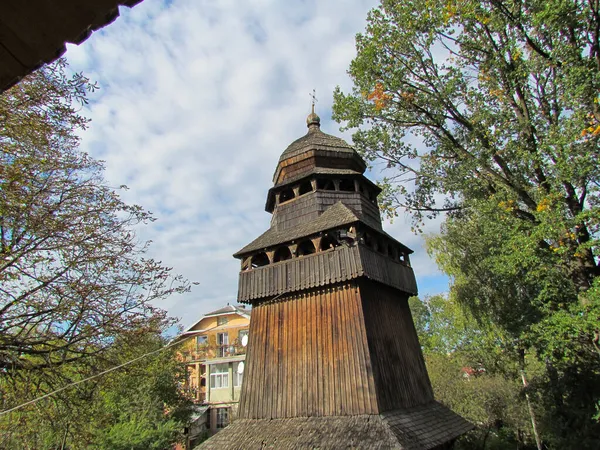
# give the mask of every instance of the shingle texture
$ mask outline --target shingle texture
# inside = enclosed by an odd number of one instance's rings
[[[233,255],[237,256],[300,238],[326,230],[357,222],[359,219],[353,212],[342,203],[338,202],[313,221],[306,223],[281,231],[271,228],[249,244]]]
[[[290,144],[280,157],[280,161],[296,156],[309,149],[320,148],[335,151],[341,153],[345,153],[356,154],[356,151],[347,142],[340,138],[324,133],[318,128],[310,129],[308,133]]]
[[[295,183],[299,180],[314,175],[326,175],[349,176],[353,175],[355,176],[360,175],[363,173],[358,171],[350,169],[345,169],[325,167],[315,167],[289,179],[288,178],[284,181],[274,185],[274,188],[279,188],[279,187]]]
[[[215,449],[284,449],[381,449],[429,450],[437,448],[471,429],[472,425],[435,401],[419,407],[377,415],[337,416],[263,420],[240,419],[197,447],[196,450]]]

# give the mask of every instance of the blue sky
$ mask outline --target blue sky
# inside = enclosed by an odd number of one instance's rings
[[[310,91],[317,89],[317,111],[322,120],[322,130],[351,140],[350,133],[340,133],[338,124],[330,120],[333,88],[338,85],[347,91],[352,87],[346,71],[355,53],[354,36],[365,28],[367,11],[376,5],[371,1],[317,1],[225,0],[146,0],[132,9],[121,7],[121,17],[79,46],[69,46],[66,56],[74,71],[82,71],[101,86],[82,113],[93,119],[90,128],[82,134],[82,149],[106,162],[106,179],[114,186],[125,184],[130,188],[122,194],[127,202],[139,204],[154,213],[157,221],[137,231],[141,239],[152,239],[151,255],[198,284],[189,294],[169,298],[159,304],[188,327],[204,313],[236,300],[239,262],[230,256],[268,228],[270,216],[263,208],[277,160],[287,145],[306,132],[305,117],[310,111]],[[447,291],[448,282],[424,252],[422,236],[411,234],[409,217],[400,217],[384,229],[415,251],[411,259],[422,295]],[[428,224],[426,232],[436,233],[440,221]],[[384,176],[376,166],[370,173],[372,179]]]

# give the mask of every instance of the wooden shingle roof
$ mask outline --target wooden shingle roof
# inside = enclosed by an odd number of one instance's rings
[[[239,257],[243,255],[254,251],[263,249],[296,239],[302,238],[321,231],[343,226],[359,221],[359,217],[341,202],[337,202],[316,219],[310,222],[298,225],[290,229],[279,231],[273,228],[271,228],[232,256]]]
[[[292,142],[282,154],[279,160],[280,162],[287,159],[298,155],[309,149],[324,149],[341,153],[357,154],[351,145],[342,139],[325,133],[318,128],[313,128],[308,131],[307,134]]]
[[[473,427],[470,423],[435,401],[414,408],[392,411],[377,415],[331,416],[319,417],[303,417],[280,419],[238,419],[229,426],[198,446],[195,450],[226,449],[278,449],[282,450],[301,449],[377,449],[430,450],[456,438]]]

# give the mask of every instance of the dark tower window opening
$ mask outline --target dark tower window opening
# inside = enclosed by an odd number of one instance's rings
[[[292,258],[292,255],[289,248],[286,246],[282,246],[277,249],[274,254],[273,261],[274,262],[278,262],[288,260]]]
[[[383,239],[378,242],[378,248],[379,250],[382,254],[387,256],[388,254],[388,246],[385,239]]]
[[[335,190],[335,186],[332,180],[326,179],[318,179],[317,182],[317,189],[322,190],[329,190],[333,191]]]
[[[394,246],[390,244],[389,246],[388,244],[388,251],[387,249],[388,255],[388,256],[395,260],[397,259],[397,252]]]
[[[325,251],[339,246],[340,244],[337,239],[336,239],[332,236],[328,234],[328,235],[323,236],[322,240],[321,238],[320,249],[321,251]]]
[[[370,234],[365,232],[363,235],[363,242],[367,247],[372,249],[376,249],[376,244],[375,240]]]
[[[367,195],[368,198],[370,202],[376,205],[377,203],[377,194],[372,190],[368,190]]]
[[[294,192],[292,188],[288,188],[288,189],[283,190],[280,194],[279,198],[281,203],[288,201],[294,198],[295,196]]]
[[[316,252],[315,246],[311,240],[305,240],[298,244],[297,251],[297,256],[301,256],[308,255],[312,254]]]
[[[254,268],[261,267],[265,266],[269,264],[269,259],[266,253],[262,252],[257,254],[253,256],[252,257],[251,267]]]
[[[359,192],[364,194],[365,192],[365,188],[363,183],[361,182],[358,183],[359,191]]]
[[[310,181],[311,180],[308,180],[301,183],[299,189],[299,195],[303,195],[307,193],[312,192],[312,185]]]
[[[407,258],[405,253],[401,251],[400,253],[399,251],[399,258],[398,258],[401,263],[406,264]]]
[[[353,192],[355,191],[354,181],[349,179],[342,179],[340,182],[339,189],[340,191]]]

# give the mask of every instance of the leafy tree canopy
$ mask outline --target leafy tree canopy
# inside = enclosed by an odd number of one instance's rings
[[[136,238],[133,227],[153,220],[151,215],[139,206],[125,204],[103,178],[103,165],[79,150],[79,133],[87,127],[87,120],[78,113],[89,91],[96,87],[80,74],[69,76],[65,61],[60,60],[54,64],[43,67],[0,96],[0,366],[5,376],[18,378],[22,370],[46,370],[102,353],[112,345],[120,334],[139,330],[155,331],[163,328],[166,320],[165,313],[153,306],[153,302],[171,294],[188,290],[188,283],[159,262],[145,256],[148,246]]]
[[[393,171],[386,180],[384,205],[392,215],[400,205],[411,211],[417,223],[442,211],[467,213],[473,208],[484,207],[515,219],[520,231],[529,237],[528,245],[557,256],[556,261],[563,266],[579,289],[588,289],[599,270],[596,259],[600,218],[598,209],[600,110],[600,46],[599,42],[600,14],[597,3],[565,0],[501,1],[451,0],[447,2],[385,1],[368,15],[367,31],[357,36],[357,54],[348,71],[355,83],[351,94],[335,89],[334,119],[346,122],[348,128],[363,127],[353,135],[355,145],[367,158],[384,160]]]

